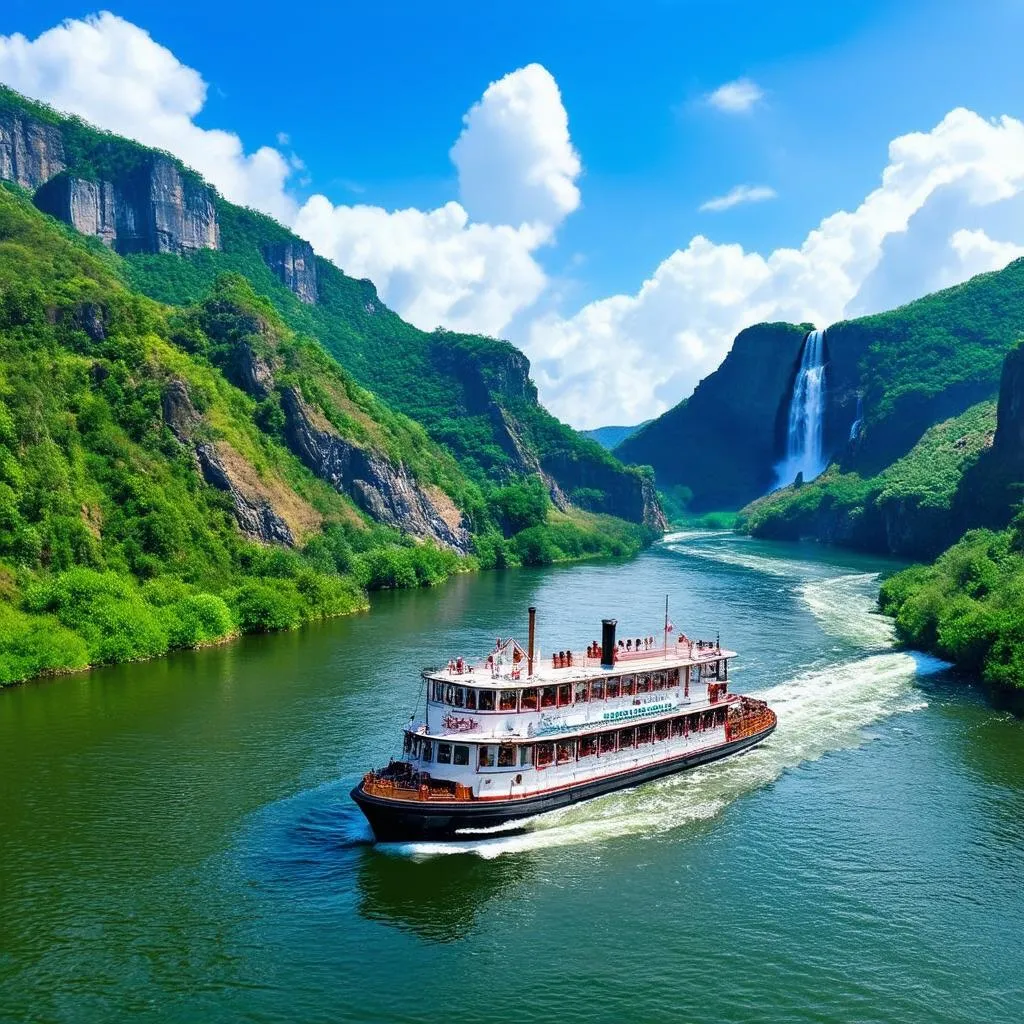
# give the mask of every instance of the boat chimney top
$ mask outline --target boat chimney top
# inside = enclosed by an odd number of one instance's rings
[[[617,619],[602,619],[602,656],[601,665],[605,668],[611,668],[614,664]]]
[[[529,606],[528,611],[529,622],[528,631],[528,677],[533,677],[533,671],[535,652],[535,641],[536,609],[534,606]]]

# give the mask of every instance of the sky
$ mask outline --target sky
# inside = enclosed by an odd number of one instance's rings
[[[105,9],[49,0],[6,0],[0,11],[0,81],[109,129],[170,150],[201,172],[228,198],[264,210],[290,226],[348,273],[373,279],[388,305],[425,330],[440,326],[507,337],[527,353],[544,404],[575,427],[638,423],[678,403],[725,358],[736,332],[754,322],[783,319],[825,326],[845,317],[881,310],[1002,265],[1024,253],[1024,68],[1017,52],[1024,27],[1024,0],[835,3],[746,0],[518,1],[406,3],[126,2]]]

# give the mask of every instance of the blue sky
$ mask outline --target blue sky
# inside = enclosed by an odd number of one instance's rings
[[[201,76],[208,88],[195,125],[237,133],[247,154],[267,145],[302,159],[286,186],[296,204],[321,193],[335,206],[432,211],[464,198],[449,150],[488,84],[531,64],[542,64],[557,85],[579,163],[579,205],[551,220],[543,240],[528,243],[529,258],[542,271],[500,310],[475,314],[471,297],[416,303],[417,275],[383,285],[387,299],[413,318],[447,317],[454,325],[509,335],[530,353],[542,392],[558,413],[581,425],[611,419],[642,419],[675,402],[724,355],[726,334],[763,310],[812,319],[856,312],[861,283],[832,307],[809,291],[766,302],[764,296],[738,284],[735,309],[725,318],[700,315],[687,322],[684,308],[696,292],[687,282],[650,323],[639,306],[630,312],[636,324],[612,329],[602,300],[621,295],[639,301],[641,285],[700,234],[719,247],[734,243],[767,259],[782,247],[800,247],[824,217],[858,207],[879,183],[893,138],[933,131],[953,108],[965,107],[983,118],[1021,115],[1023,3],[998,0],[975,3],[795,3],[731,2],[335,4],[178,3],[122,2],[108,7]],[[98,7],[41,0],[8,0],[0,14],[0,35],[34,38],[64,21],[93,15]],[[725,112],[706,101],[713,89],[738,79],[752,81],[763,96],[746,112]],[[678,368],[650,386],[620,397],[614,377],[616,351],[637,369],[652,373],[668,361]],[[740,184],[770,188],[776,197],[711,213],[698,207]],[[945,265],[906,282],[906,290],[945,282],[960,271]],[[1012,234],[985,240],[990,264],[1024,241]],[[325,236],[311,239],[324,254],[354,259]],[[879,267],[873,265],[877,303],[912,297],[878,287]],[[108,108],[83,98],[83,114],[103,122]],[[941,231],[991,229],[969,218]],[[45,92],[54,70],[49,70],[26,79]],[[720,265],[712,281],[730,287],[730,266]],[[68,107],[68,83],[46,98]],[[122,115],[112,112],[109,127],[128,132]],[[923,202],[908,211],[919,220],[932,215]],[[888,239],[897,227],[877,243],[884,271]],[[990,265],[964,260],[964,273]],[[1007,159],[994,142],[995,161]]]

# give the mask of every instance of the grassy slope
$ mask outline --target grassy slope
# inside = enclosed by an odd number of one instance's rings
[[[999,688],[1024,690],[1024,546],[1019,524],[1003,531],[971,530],[932,565],[911,567],[884,582],[879,602],[883,611],[895,617],[898,634],[905,642],[953,661]]]
[[[759,537],[782,539],[816,537],[857,547],[919,557],[934,556],[953,540],[955,527],[951,513],[963,476],[992,442],[996,424],[996,402],[986,400],[963,413],[928,429],[910,452],[874,476],[866,479],[854,472],[844,473],[834,466],[811,484],[784,488],[752,503],[741,512],[739,527]]]
[[[273,422],[253,399],[230,384],[217,367],[217,342],[202,330],[208,305],[172,311],[124,286],[120,258],[39,213],[18,189],[2,187],[0,199],[0,682],[98,663],[154,656],[172,648],[215,642],[241,631],[290,627],[310,619],[365,607],[365,587],[414,585],[439,581],[461,566],[458,556],[369,523],[349,502],[311,474],[279,441]],[[353,383],[317,345],[293,334],[245,284],[221,279],[217,300],[227,291],[270,324],[285,372],[317,400],[341,432],[401,458],[423,482],[438,485],[472,513],[493,565],[632,551],[642,540],[628,524],[549,521],[545,495],[510,540],[498,528],[500,510],[483,503],[479,490],[419,427]],[[169,378],[183,379],[202,414],[205,438],[228,446],[266,490],[308,525],[301,550],[257,546],[238,533],[227,496],[201,482],[191,455],[162,423],[161,396]],[[96,310],[105,330],[86,330]]]

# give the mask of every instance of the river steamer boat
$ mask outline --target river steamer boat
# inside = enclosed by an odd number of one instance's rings
[[[603,620],[601,644],[595,642],[582,652],[562,651],[545,659],[534,657],[535,609],[529,609],[529,643],[525,651],[514,639],[498,640],[492,652],[477,665],[457,659],[444,668],[424,670],[426,696],[423,720],[412,720],[404,731],[403,758],[367,774],[350,794],[366,816],[378,840],[448,839],[500,828],[509,823],[729,756],[762,742],[776,728],[776,715],[765,702],[727,692],[729,661],[736,655],[716,641],[692,641],[681,635],[668,642],[672,629],[666,618],[664,643],[648,639],[616,641],[616,620]]]

